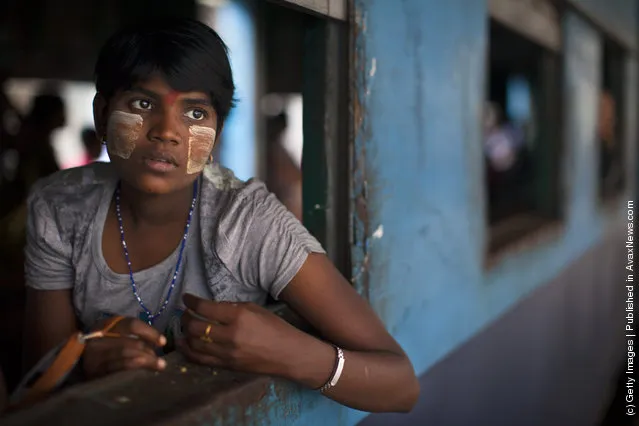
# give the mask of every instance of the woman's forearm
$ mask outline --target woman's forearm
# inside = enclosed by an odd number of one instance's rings
[[[64,290],[44,291],[27,288],[26,306],[25,310],[23,366],[24,372],[28,371],[43,356],[51,349],[65,340],[77,330],[77,323],[71,301],[71,290]]]
[[[328,390],[324,395],[342,404],[358,410],[372,412],[409,412],[416,402],[419,392],[419,385],[410,362],[404,355],[387,352],[368,352],[343,350],[345,359],[341,376],[336,386]],[[306,334],[299,342],[291,345],[291,354],[290,367],[281,375],[313,389],[323,386],[332,376],[336,360],[336,352],[335,347]]]

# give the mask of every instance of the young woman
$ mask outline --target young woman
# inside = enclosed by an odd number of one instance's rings
[[[115,329],[128,337],[90,340],[81,363],[88,378],[127,369],[142,368],[162,370],[166,363],[156,350],[174,344],[191,361],[213,366],[287,378],[322,392],[340,403],[365,411],[410,411],[420,390],[410,361],[374,313],[325,256],[322,247],[258,180],[238,181],[231,172],[212,162],[210,156],[233,104],[234,86],[225,44],[211,28],[192,20],[176,20],[138,25],[113,36],[102,49],[96,66],[95,129],[107,148],[111,161],[59,172],[39,182],[30,195],[26,255],[27,307],[26,354],[28,366],[75,331],[97,329],[111,315],[127,316]],[[288,304],[320,332],[324,341],[300,331],[262,307],[269,295]]]

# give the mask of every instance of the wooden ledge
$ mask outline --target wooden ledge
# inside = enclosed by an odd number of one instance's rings
[[[72,386],[29,408],[0,417],[0,423],[4,426],[28,426],[33,425],[62,426],[138,426],[143,425],[184,426],[215,422],[215,424],[241,424],[258,422],[254,417],[265,413],[246,411],[250,407],[265,408],[261,403],[276,383],[285,381],[265,376],[235,372],[192,364],[184,359],[181,354],[174,352],[166,356],[167,369],[161,373],[142,370],[123,372],[101,379]],[[299,328],[308,328],[284,305],[279,304],[268,307],[275,313]]]
[[[69,387],[48,399],[24,410],[10,414],[0,420],[3,426],[54,425],[74,426],[151,425],[184,425],[197,424],[206,419],[212,420],[224,415],[232,406],[245,408],[259,402],[267,393],[268,387],[273,380],[267,377],[238,373],[196,365],[186,362],[180,354],[173,353],[166,356],[167,368],[164,372],[153,372],[142,370],[120,373],[98,380]]]

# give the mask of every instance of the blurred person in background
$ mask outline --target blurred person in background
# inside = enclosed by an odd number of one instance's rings
[[[606,192],[612,191],[620,185],[623,179],[623,168],[619,161],[624,160],[623,156],[615,155],[619,147],[618,134],[616,131],[617,123],[615,99],[609,91],[603,91],[600,95],[599,103],[598,130],[600,157],[600,177],[603,181],[602,190]]]
[[[32,185],[38,180],[57,172],[59,168],[51,141],[53,131],[65,125],[66,120],[64,103],[61,97],[56,94],[42,93],[34,98],[29,112],[25,117],[15,142],[15,149],[17,153],[17,173],[15,179],[3,186],[2,194],[3,198],[0,220],[0,249],[5,261],[21,259],[23,249],[25,241],[26,217],[26,199]]]
[[[269,119],[267,126],[267,138],[268,148],[267,153],[269,166],[267,170],[267,186],[278,198],[295,216],[298,220],[302,221],[302,173],[284,147],[282,141],[282,137],[287,127],[287,118],[285,112]]]
[[[500,105],[494,102],[488,102],[485,107],[483,148],[486,161],[486,167],[489,201],[495,208],[491,214],[498,215],[494,219],[510,211],[516,210],[519,206],[521,194],[520,189],[521,183],[527,178],[525,133],[522,129],[508,122]]]
[[[51,175],[60,169],[55,154],[52,144],[52,135],[54,131],[64,126],[66,122],[65,106],[62,98],[56,94],[45,93],[37,95],[34,99],[29,113],[25,119],[18,137],[19,171],[19,177],[27,193],[32,184],[39,179]]]

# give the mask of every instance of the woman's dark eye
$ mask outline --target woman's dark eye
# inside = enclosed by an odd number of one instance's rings
[[[197,109],[193,109],[195,110],[191,110],[187,111],[185,115],[189,118],[195,120],[202,120],[206,117],[206,113],[204,111]]]
[[[137,109],[146,110],[152,109],[152,105],[150,101],[142,99],[137,99],[139,100],[135,100],[132,102],[132,106]]]

